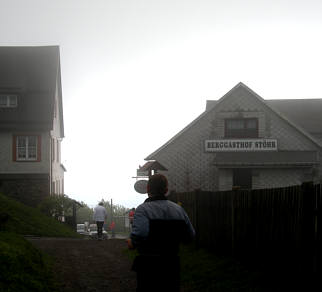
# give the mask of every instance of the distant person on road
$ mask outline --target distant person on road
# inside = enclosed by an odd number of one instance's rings
[[[111,232],[111,237],[114,238],[115,238],[115,223],[113,220],[109,226],[109,228]]]
[[[101,240],[102,238],[103,226],[105,221],[107,217],[107,212],[105,207],[104,206],[103,202],[100,202],[94,209],[93,220],[96,222],[97,226],[97,231],[98,239]]]
[[[147,291],[180,292],[180,262],[178,254],[180,242],[191,242],[195,235],[195,231],[186,213],[182,207],[171,201],[167,200],[166,194],[168,190],[168,183],[166,177],[160,174],[155,174],[150,177],[147,187],[148,197],[145,202],[137,207],[134,216],[133,229],[127,242],[129,249],[137,249],[139,254],[135,259],[132,268],[137,274],[137,292]]]
[[[133,221],[134,220],[135,208],[132,208],[129,212],[129,219],[130,231],[132,231]]]

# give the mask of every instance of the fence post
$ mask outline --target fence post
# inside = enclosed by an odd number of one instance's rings
[[[72,226],[75,231],[77,226],[76,210],[76,204],[75,200],[72,204]]]
[[[322,273],[322,184],[320,183],[316,188],[315,197],[316,195],[316,224],[315,228],[316,235],[315,239],[316,255],[316,274],[321,273]]]
[[[307,276],[312,276],[314,269],[314,258],[315,254],[314,250],[315,242],[314,243],[315,237],[315,200],[313,182],[306,182],[302,184],[301,188],[303,199],[303,211],[302,240],[301,259],[302,257],[301,264],[301,270],[305,273],[307,273]]]
[[[231,193],[231,254],[233,258],[235,255],[235,198],[238,191],[238,188],[233,188],[232,192]]]
[[[192,215],[195,219],[195,226],[194,226],[196,234],[195,242],[196,248],[199,248],[200,246],[200,224],[199,219],[200,221],[199,214],[199,200],[200,190],[194,190],[194,197],[195,205],[193,215]]]

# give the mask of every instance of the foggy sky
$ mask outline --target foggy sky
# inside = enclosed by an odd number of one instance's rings
[[[136,194],[133,187],[136,168],[144,163],[143,159],[163,144],[204,111],[206,99],[218,99],[239,82],[243,82],[265,99],[284,98],[322,98],[321,78],[322,54],[322,1],[296,1],[292,0],[248,1],[227,0],[223,1],[154,1],[60,0],[50,1],[46,0],[8,1],[0,0],[0,45],[60,45],[64,110],[65,138],[62,147],[63,163],[67,169],[65,176],[65,193],[77,200],[93,205],[102,197],[131,208],[144,200],[144,195]]]

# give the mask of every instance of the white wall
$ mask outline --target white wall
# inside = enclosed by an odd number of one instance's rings
[[[55,186],[51,193],[59,194],[63,194],[64,188],[64,172],[61,166],[61,153],[62,149],[61,148],[62,134],[60,130],[61,126],[59,116],[60,118],[60,110],[58,104],[58,94],[57,96],[58,91],[56,85],[56,93],[55,100],[56,114],[53,120],[53,129],[50,134],[52,142],[51,143],[51,150],[54,154],[51,158],[52,177],[51,175],[51,187]]]

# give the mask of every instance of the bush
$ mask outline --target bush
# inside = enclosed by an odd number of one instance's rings
[[[65,195],[52,195],[47,197],[42,200],[42,201],[38,206],[38,207],[41,211],[42,212],[48,216],[53,217],[57,219],[62,218],[63,216],[72,214],[72,209],[74,201],[67,196]]]

